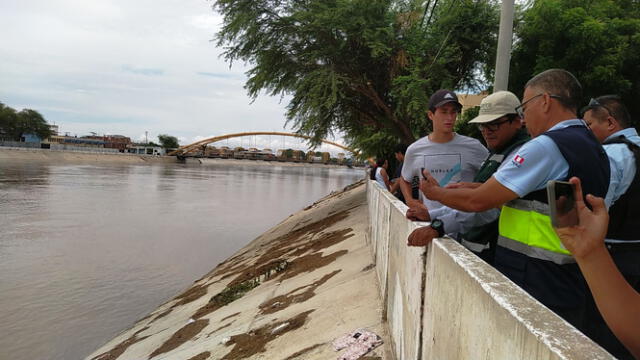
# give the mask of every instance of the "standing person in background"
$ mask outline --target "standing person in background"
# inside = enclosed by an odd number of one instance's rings
[[[390,185],[389,178],[387,172],[388,165],[388,161],[382,158],[378,158],[376,162],[376,167],[371,168],[370,179],[376,181],[383,189],[390,190]]]
[[[395,149],[394,155],[397,161],[396,169],[393,177],[391,180],[392,186],[391,184],[390,192],[396,196],[401,201],[406,202],[400,188],[401,175],[405,154],[408,147],[404,144],[398,144]]]
[[[576,205],[580,223],[576,226],[554,229],[562,242],[575,258],[595,300],[597,307],[608,325],[615,335],[630,352],[627,357],[640,359],[640,295],[636,289],[632,288],[617,268],[605,244],[604,240],[609,220],[603,199],[587,194],[586,199],[593,210],[589,210],[583,200],[583,194],[580,180],[574,177],[569,181],[576,185],[575,191]]]
[[[596,137],[601,142],[609,158],[611,169],[611,179],[605,202],[609,209],[610,221],[604,242],[616,265],[634,289],[640,290],[640,224],[640,178],[637,173],[640,157],[640,138],[634,128],[629,113],[619,97],[614,95],[606,95],[591,100],[582,112],[583,118]],[[583,332],[619,359],[630,359],[631,355],[612,333],[600,315],[592,298],[587,303],[587,326]]]
[[[410,208],[424,206],[430,211],[440,208],[443,204],[422,197],[422,202],[412,197],[411,183],[413,178],[420,175],[423,168],[429,171],[438,181],[441,186],[461,182],[471,182],[489,151],[476,139],[454,133],[454,125],[462,106],[459,102],[456,94],[452,91],[443,89],[436,92],[429,98],[427,115],[433,126],[433,130],[429,135],[418,140],[409,146],[406,152],[400,183],[400,187],[407,204]]]
[[[581,177],[585,192],[602,197],[606,195],[610,179],[610,170],[607,155],[593,134],[577,116],[578,107],[582,97],[582,88],[578,80],[570,73],[561,69],[550,69],[533,77],[526,84],[521,105],[515,109],[523,120],[532,139],[521,147],[509,162],[500,168],[488,181],[475,188],[445,189],[425,171],[428,181],[421,181],[421,190],[427,197],[459,210],[477,212],[500,207],[499,235],[494,264],[497,269],[547,307],[579,329],[584,329],[584,317],[585,303],[588,291],[573,257],[562,245],[551,225],[546,187],[549,180],[566,180],[574,176]]]

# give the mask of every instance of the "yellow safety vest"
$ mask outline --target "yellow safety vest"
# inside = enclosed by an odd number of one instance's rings
[[[502,206],[499,222],[499,232],[498,245],[537,259],[551,261],[560,265],[576,262],[570,253],[565,249],[551,224],[548,204],[535,200],[527,200],[519,198],[511,201]]]

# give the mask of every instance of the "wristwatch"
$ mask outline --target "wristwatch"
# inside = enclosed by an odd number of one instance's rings
[[[438,235],[438,237],[442,237],[445,235],[444,232],[444,223],[440,220],[436,218],[431,221],[430,227],[437,231]]]

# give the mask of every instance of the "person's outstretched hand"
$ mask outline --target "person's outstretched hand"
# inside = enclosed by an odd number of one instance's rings
[[[407,210],[406,215],[407,219],[414,221],[431,221],[430,216],[427,208],[422,202],[419,203],[412,206]]]
[[[574,257],[583,259],[586,258],[596,250],[604,247],[604,240],[607,230],[609,218],[605,204],[603,199],[589,194],[585,198],[593,210],[590,210],[586,205],[583,199],[580,179],[573,177],[568,181],[575,184],[575,192],[576,204],[579,220],[579,224],[575,226],[560,228],[554,228],[566,249],[571,252]]]
[[[438,237],[438,231],[434,229],[429,226],[424,226],[426,227],[421,227],[416,229],[408,236],[407,243],[408,246],[427,246],[433,239]]]
[[[425,196],[430,200],[434,194],[440,187],[438,181],[432,176],[428,170],[424,169],[422,172],[423,177],[420,181],[420,189]]]
[[[483,183],[475,182],[460,182],[458,183],[451,183],[445,186],[445,188],[450,189],[464,189],[462,188],[470,189],[474,189],[481,186],[482,184]]]

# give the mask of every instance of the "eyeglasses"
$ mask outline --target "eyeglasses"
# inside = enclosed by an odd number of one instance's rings
[[[600,107],[604,108],[607,112],[609,116],[613,117],[611,110],[606,106],[600,103],[595,99],[591,98],[588,104],[588,105],[581,109],[579,116],[580,118],[584,119],[584,116],[587,111]]]
[[[480,131],[484,131],[487,130],[493,132],[497,131],[500,127],[503,124],[507,122],[511,123],[514,120],[510,119],[505,119],[507,120],[500,121],[498,122],[494,121],[487,123],[478,124],[477,126]]]
[[[520,105],[515,108],[515,110],[518,115],[521,119],[525,119],[524,118],[525,105],[531,101],[543,95],[544,95],[544,93],[540,93],[532,97]],[[549,97],[561,100],[563,99],[562,97],[557,95],[549,94]]]

